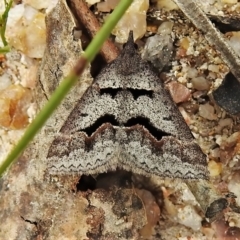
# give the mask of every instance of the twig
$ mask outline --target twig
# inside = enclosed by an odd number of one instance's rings
[[[88,32],[92,39],[100,29],[101,27],[96,17],[95,16],[88,7],[84,0],[69,0],[69,3],[71,8],[76,14],[76,16],[77,20],[81,22],[84,26]],[[106,62],[110,62],[116,58],[119,54],[119,51],[117,47],[109,40],[107,40],[103,45],[100,51],[100,52],[106,61]]]
[[[199,5],[195,2],[197,0],[174,0],[174,1],[183,12],[192,22],[196,27],[198,29],[202,31],[205,36],[205,37],[210,44],[214,46],[214,47],[221,55],[223,59],[223,60],[228,66],[233,74],[238,80],[240,83],[240,61],[238,57],[232,49],[226,42],[219,31],[217,30],[208,18]]]

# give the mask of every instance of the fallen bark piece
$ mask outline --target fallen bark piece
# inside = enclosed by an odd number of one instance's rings
[[[223,81],[219,87],[212,93],[214,99],[220,107],[221,107],[228,112],[233,115],[236,115],[240,113],[240,85],[238,81],[234,75],[230,72],[225,76],[225,77]]]

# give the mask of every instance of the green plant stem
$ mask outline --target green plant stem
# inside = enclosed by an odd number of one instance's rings
[[[7,46],[5,46],[1,48],[0,49],[0,54],[5,54],[9,52],[11,48],[10,47],[8,44]]]
[[[128,8],[131,4],[133,0],[121,0],[119,4],[120,5],[121,3],[122,7],[121,8],[117,6],[112,14],[108,17],[106,22],[105,23],[99,31],[92,42],[86,50],[84,54],[87,59],[91,62],[99,51],[101,47],[104,42],[109,36],[111,32],[114,28],[119,20],[120,20],[124,13]],[[101,36],[105,34],[105,38],[104,38]],[[123,10],[124,8],[124,12]]]
[[[81,69],[83,69],[87,63],[92,61],[100,49],[105,40],[108,38],[111,32],[117,23],[131,4],[133,0],[121,0],[119,4],[108,18],[106,22],[89,45],[83,55],[78,63],[82,62],[86,64],[83,66],[76,65],[73,72],[63,80],[58,88],[54,92],[49,100],[40,112],[26,130],[23,136],[19,142],[10,153],[0,167],[0,177],[12,163],[22,152],[27,146],[54,111],[58,107],[73,85],[78,81],[81,71],[75,71]]]
[[[2,41],[4,46],[7,46],[8,44],[8,43],[5,36],[6,27],[8,16],[9,11],[12,5],[13,0],[11,0],[8,2],[5,0],[4,0],[5,6],[5,10],[1,17],[1,24],[0,33]]]

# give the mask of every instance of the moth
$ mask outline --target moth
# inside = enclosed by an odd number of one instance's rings
[[[155,175],[166,177],[188,179],[208,179],[208,174],[206,157],[196,142],[190,130],[168,92],[150,64],[142,60],[134,46],[133,33],[131,32],[124,48],[117,58],[103,69],[72,111],[52,143],[47,156],[49,174],[94,174],[112,170],[119,168],[145,175]]]

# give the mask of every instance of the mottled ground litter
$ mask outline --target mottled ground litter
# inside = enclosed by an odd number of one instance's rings
[[[87,68],[81,80],[32,144],[1,180],[0,197],[0,239],[167,239],[181,240],[192,239],[223,239],[227,240],[239,238],[240,219],[239,214],[240,197],[239,150],[240,122],[238,117],[233,117],[219,107],[212,99],[211,92],[218,88],[229,70],[214,47],[209,45],[204,36],[184,15],[173,2],[164,0],[153,1],[143,0],[136,0],[114,32],[118,37],[111,36],[111,40],[122,50],[122,42],[126,42],[129,32],[129,22],[135,26],[134,33],[140,53],[146,46],[148,55],[156,64],[156,68],[166,65],[160,74],[163,85],[167,87],[202,151],[206,154],[210,180],[184,181],[154,176],[147,177],[130,172],[117,171],[91,175],[89,184],[89,176],[48,175],[46,161],[49,148],[72,111],[77,105],[86,89],[91,85],[92,79]],[[9,150],[21,137],[25,123],[33,119],[37,109],[41,108],[52,91],[61,80],[55,78],[66,75],[81,52],[81,41],[74,35],[76,24],[64,0],[54,1],[23,1],[13,6],[10,12],[7,33],[7,37],[16,49],[5,56],[1,56],[0,77],[0,91],[7,92],[12,89],[23,89],[22,93],[35,89],[31,103],[28,97],[22,102],[19,97],[13,107],[15,111],[19,100],[24,111],[19,111],[26,119],[17,131],[6,126],[0,128],[0,160],[4,159]],[[231,19],[235,19],[233,26],[238,20],[240,3],[235,0],[207,0],[201,3],[201,8],[209,15],[214,16],[219,21],[231,23]],[[88,0],[93,14],[101,24],[117,3],[111,0],[100,1],[96,0]],[[132,95],[132,101],[136,102],[143,97],[151,100],[155,95],[155,90],[134,90],[128,87],[126,100]],[[236,29],[224,27],[224,39],[239,53],[239,32],[228,32]],[[170,137],[166,130],[155,136],[149,127],[149,122],[139,117],[126,123],[126,128],[138,123],[147,127],[153,138]],[[107,96],[112,103],[119,95],[120,88],[113,90],[111,86],[100,90],[99,97]],[[157,45],[156,52],[152,45],[145,44],[150,35],[155,39],[163,39],[162,43]],[[58,1],[57,6],[53,13],[48,14],[47,30],[44,23],[45,14],[50,12]],[[40,64],[41,57],[40,78],[41,86],[38,85],[36,71]],[[119,124],[114,118],[106,116],[101,124],[107,119],[114,125]],[[85,41],[86,37],[77,24],[80,40]],[[90,135],[96,131],[93,126],[84,130]],[[10,99],[0,97],[2,106],[11,106],[4,103]],[[158,57],[163,59],[165,64],[158,64]],[[80,14],[89,17],[81,7]],[[3,114],[0,121],[6,121],[3,117],[9,115]],[[93,20],[90,24],[96,29]],[[46,46],[45,33],[48,40]],[[87,144],[89,150],[92,144]]]

